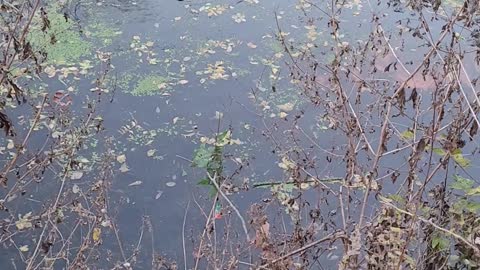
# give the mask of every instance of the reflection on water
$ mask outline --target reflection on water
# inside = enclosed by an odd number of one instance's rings
[[[336,14],[342,25],[339,44],[327,26],[329,5],[317,6],[305,1],[265,1],[247,0],[235,2],[137,1],[70,1],[62,7],[52,4],[49,13],[64,12],[70,15],[75,24],[57,33],[59,39],[68,32],[67,40],[72,41],[70,49],[89,48],[85,54],[72,54],[66,61],[49,62],[45,69],[51,73],[39,83],[45,89],[67,89],[73,97],[73,110],[87,106],[81,101],[84,96],[99,92],[106,101],[98,110],[104,125],[104,136],[113,138],[108,145],[98,141],[88,141],[91,147],[82,152],[86,159],[93,162],[104,149],[112,150],[116,159],[111,161],[114,178],[108,195],[110,199],[109,214],[114,217],[123,248],[129,255],[142,243],[136,259],[139,268],[150,268],[151,253],[157,252],[182,266],[185,250],[189,268],[193,265],[200,235],[214,200],[207,188],[197,184],[205,175],[205,171],[192,167],[192,157],[199,145],[216,146],[215,133],[231,129],[231,141],[224,146],[225,166],[222,171],[232,179],[227,189],[240,212],[246,215],[252,202],[270,201],[270,189],[246,189],[252,183],[290,181],[288,174],[294,165],[288,156],[292,156],[304,163],[304,172],[327,178],[344,177],[346,159],[343,152],[351,142],[340,136],[333,128],[341,125],[328,118],[296,84],[296,79],[309,79],[308,70],[314,66],[323,66],[333,61],[338,48],[353,46],[358,54],[365,48],[389,39],[387,35],[365,46],[373,27],[370,8],[365,1],[345,1],[343,13]],[[393,88],[396,82],[405,80],[409,73],[404,71],[394,56],[388,52],[372,56],[372,71],[355,70],[352,76],[365,77],[365,81]],[[414,62],[424,54],[428,46],[408,43],[409,37],[402,40],[390,39],[391,45],[407,59],[406,71],[413,70]],[[385,32],[411,31],[410,26],[395,23],[411,16],[405,13],[394,13],[381,4],[373,9],[380,14]],[[303,200],[313,202],[306,208],[335,216],[340,206],[327,202],[333,198],[332,193],[320,197],[312,187],[312,192],[305,192]],[[231,237],[240,242],[241,235],[229,236],[222,226],[240,226],[220,217],[218,223],[219,238],[227,247]],[[361,110],[370,108],[359,104],[359,118],[368,125],[373,133],[381,127],[381,114],[375,120]],[[431,89],[436,81],[423,79],[420,74],[408,86],[419,91]],[[331,70],[319,68],[312,81],[321,85],[331,85]],[[91,175],[85,167],[85,174],[78,177],[78,183],[68,183],[68,188],[89,189]],[[104,229],[103,244],[107,249],[118,250],[117,235]],[[392,174],[389,170],[405,162],[406,157],[400,155],[381,165],[386,174]],[[365,82],[362,89],[366,94],[362,98],[363,104],[375,104],[375,97]],[[278,200],[290,200],[289,194],[296,186],[274,190]],[[357,82],[342,74],[345,85],[352,88],[349,98],[354,98]],[[32,199],[42,201],[51,191],[41,186]],[[103,72],[108,73],[102,85],[95,84],[95,79]],[[229,206],[224,200],[218,207],[219,213]],[[329,255],[332,262],[338,261],[333,250]],[[112,254],[111,262],[120,260],[119,254]],[[409,125],[407,120],[399,119],[397,125]],[[370,157],[359,153],[360,160],[368,161]],[[110,258],[98,258],[109,266]],[[64,51],[51,51],[60,58]],[[236,216],[231,209],[223,216]],[[296,44],[299,48],[287,47],[286,43]],[[347,53],[344,58],[359,57]],[[367,215],[373,215],[373,209],[368,208]],[[297,205],[284,203],[294,209]],[[293,61],[299,70],[292,69]],[[385,190],[396,191],[386,185]],[[443,24],[432,24],[440,29]]]

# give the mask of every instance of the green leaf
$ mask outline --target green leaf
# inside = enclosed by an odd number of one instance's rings
[[[449,240],[445,238],[438,236],[434,236],[436,237],[433,237],[431,242],[432,246],[432,248],[439,250],[444,250],[448,248],[450,244]]]
[[[480,185],[479,187],[473,188],[467,191],[466,194],[466,195],[473,196],[480,195]]]
[[[397,194],[391,194],[388,196],[387,197],[394,201],[398,202],[399,203],[403,203],[405,202],[405,198]]]
[[[480,202],[469,201],[469,200],[464,199],[460,199],[460,200],[455,203],[454,203],[452,211],[457,214],[461,214],[463,211],[467,211],[472,213],[476,213],[480,211]]]
[[[231,136],[231,132],[230,131],[226,131],[217,135],[216,140],[216,146],[223,146],[227,145],[230,141]]]
[[[451,184],[450,187],[457,190],[467,191],[471,189],[473,187],[474,181],[460,176],[459,175],[455,175],[453,176],[454,180],[454,183]]]
[[[193,160],[192,166],[200,168],[207,168],[207,167],[213,156],[215,148],[213,147],[206,147],[203,143],[200,147],[195,150]]]
[[[217,190],[215,186],[213,185],[212,184],[210,189],[209,196],[211,197],[215,197],[216,193],[217,195]]]
[[[462,167],[466,167],[470,166],[471,162],[470,160],[466,158],[460,153],[455,153],[457,154],[452,154],[454,161]]]
[[[461,149],[458,148],[454,150],[450,153],[453,155],[457,155],[462,154],[462,153]]]
[[[202,179],[196,184],[206,186],[211,185],[210,179],[206,178]]]
[[[412,131],[408,129],[406,130],[405,131],[401,133],[401,137],[406,140],[408,140],[413,139],[414,135],[413,131]]]
[[[446,152],[441,148],[433,148],[433,152],[438,155],[443,156],[445,156]]]
[[[466,210],[467,210],[473,213],[476,213],[480,211],[480,202],[468,201],[466,205]]]

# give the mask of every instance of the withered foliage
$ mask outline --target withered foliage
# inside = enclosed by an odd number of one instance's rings
[[[284,179],[266,184],[268,189],[262,201],[250,205],[247,236],[252,235],[251,242],[231,222],[240,212],[232,205],[224,206],[223,220],[216,223],[214,216],[216,205],[222,198],[217,194],[203,230],[193,254],[183,255],[195,261],[194,269],[211,266],[216,269],[308,269],[312,268],[365,269],[476,269],[480,267],[480,204],[477,197],[480,192],[472,164],[479,150],[478,137],[480,102],[476,70],[480,63],[480,9],[478,1],[467,0],[457,7],[447,6],[441,1],[362,1],[370,16],[367,24],[370,31],[364,39],[346,41],[343,33],[356,31],[345,27],[343,17],[352,1],[315,1],[299,0],[299,9],[305,9],[303,21],[323,29],[333,40],[322,48],[314,44],[309,46],[285,38],[282,22],[276,13],[277,39],[288,59],[289,79],[307,101],[303,109],[280,124],[265,124],[265,136],[273,145],[273,153],[278,154]],[[116,158],[111,139],[101,137],[103,119],[97,115],[97,106],[102,103],[101,93],[89,101],[81,117],[75,116],[70,110],[54,103],[64,97],[62,93],[44,96],[37,100],[29,100],[28,85],[21,80],[24,76],[42,72],[41,63],[46,55],[33,50],[26,37],[34,15],[39,14],[41,31],[48,32],[51,23],[39,0],[0,4],[1,35],[0,84],[0,126],[12,141],[13,157],[8,159],[0,175],[3,190],[0,200],[2,213],[0,241],[1,245],[17,247],[17,233],[35,229],[34,244],[21,258],[27,269],[57,268],[59,260],[67,269],[91,269],[91,265],[114,265],[113,269],[132,269],[137,262],[144,231],[151,234],[152,247],[154,242],[152,225],[147,216],[143,221],[138,245],[125,250],[115,221],[116,205],[111,203],[109,192]],[[102,141],[103,148],[90,172],[95,178],[81,187],[65,179],[81,179],[87,162],[82,159],[81,152],[93,136]],[[20,214],[9,208],[19,199],[29,195],[31,184],[42,182],[44,189],[54,190],[52,197],[33,206],[25,202],[18,204],[33,211]],[[7,108],[7,101],[32,108],[31,128],[18,132]],[[325,148],[303,128],[305,121],[322,123],[334,142]],[[151,269],[178,269],[177,264],[152,250]],[[389,15],[380,11],[389,7],[396,11],[411,14],[395,21],[391,28],[385,26]],[[95,84],[100,89],[112,65],[107,58]],[[225,191],[237,191],[232,183],[235,172],[229,177],[221,176]],[[43,134],[44,143],[29,148],[29,140],[33,134]],[[54,123],[60,128],[55,132],[34,129]],[[106,241],[114,243],[115,250],[100,249]],[[276,139],[275,132],[283,135]]]
[[[292,81],[310,102],[312,108],[298,114],[289,130],[291,136],[282,146],[275,139],[276,151],[288,154],[288,181],[300,190],[286,200],[278,198],[291,217],[293,224],[282,236],[287,244],[290,240],[299,242],[301,247],[313,242],[320,237],[341,229],[349,240],[338,238],[334,241],[337,253],[331,251],[330,247],[318,245],[285,258],[284,263],[292,268],[306,269],[313,264],[332,266],[326,258],[338,257],[333,264],[340,269],[474,269],[478,267],[480,251],[479,203],[475,196],[478,188],[472,163],[478,153],[478,133],[480,105],[477,85],[480,50],[479,34],[480,9],[478,1],[465,1],[455,8],[439,1],[368,1],[362,4],[371,12],[370,33],[367,39],[345,42],[344,34],[357,30],[345,28],[341,14],[349,14],[346,1],[334,1],[333,6],[315,1],[300,1],[305,9],[305,21],[329,32],[333,39],[333,45],[320,48],[286,40],[282,34],[282,24],[277,22],[278,38],[290,60],[288,64]],[[301,127],[302,119],[311,119],[308,114],[320,114],[319,118],[330,128],[341,143],[328,149],[322,148],[309,137]],[[262,233],[262,223],[274,227],[272,219],[257,215],[258,223],[253,222],[263,259],[290,254],[278,245],[272,245],[273,232],[267,242]],[[331,184],[318,174],[330,163],[339,164],[334,171],[343,173],[341,183]],[[395,25],[387,27],[388,15],[380,12],[386,5],[399,12],[411,12],[410,16],[396,20]],[[315,181],[316,200],[306,199],[308,192],[301,190],[306,181]],[[314,220],[307,218],[315,203],[322,205]],[[310,237],[297,238],[299,232],[306,233],[311,227],[315,228]],[[413,57],[407,53],[413,46],[417,52]],[[301,141],[312,142],[311,147],[304,147]],[[326,162],[319,158],[319,151],[324,152]],[[325,54],[330,54],[332,58],[325,60]],[[300,248],[290,246],[289,251]]]

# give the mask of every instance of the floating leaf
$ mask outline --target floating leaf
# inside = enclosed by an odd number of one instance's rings
[[[142,184],[143,182],[139,180],[138,180],[134,182],[133,182],[128,185],[128,186],[132,187],[130,186],[138,186]]]
[[[29,248],[28,245],[22,245],[24,246],[20,246],[19,249],[21,252],[28,252]]]
[[[126,163],[123,163],[120,168],[119,167],[120,172],[125,173],[129,171],[130,171],[130,170],[127,165]]]
[[[246,21],[246,19],[244,14],[240,13],[236,13],[236,14],[232,16],[232,19],[237,23],[247,22]]]
[[[14,148],[15,146],[13,140],[9,139],[8,140],[7,149],[9,149],[9,150]]]
[[[293,110],[295,105],[293,103],[289,102],[287,102],[287,103],[279,105],[277,105],[277,109],[278,107],[281,111],[285,112],[289,112]]]
[[[176,183],[172,181],[168,182],[166,184],[167,187],[172,187],[176,186]]]
[[[155,155],[156,149],[151,149],[147,151],[147,156],[149,157],[153,157]]]
[[[81,158],[77,160],[78,162],[83,163],[89,163],[91,162],[87,159],[85,158]]]
[[[19,220],[15,222],[15,224],[18,230],[22,230],[27,229],[32,227],[33,225],[30,220],[31,216],[31,212],[29,212],[22,217],[22,216],[19,216]]]
[[[174,117],[172,120],[173,124],[176,124],[180,118],[178,117]]]
[[[248,42],[247,45],[248,47],[253,49],[257,48],[257,45],[251,42]]]
[[[296,167],[295,164],[296,163],[291,162],[288,157],[284,156],[282,159],[282,162],[279,163],[278,166],[283,169],[285,170],[294,169]]]
[[[76,184],[74,184],[72,188],[72,192],[75,194],[79,193],[80,191],[80,189],[78,185]]]
[[[155,197],[155,200],[157,200],[162,196],[163,192],[164,191],[159,190],[158,192],[157,190],[157,193]]]
[[[110,220],[105,220],[101,222],[101,226],[104,227],[111,227],[112,225]]]
[[[71,172],[70,178],[73,180],[77,180],[82,178],[84,173],[81,171],[75,171]]]
[[[122,155],[117,156],[116,161],[117,159],[117,162],[121,163],[121,164],[126,162],[126,157],[123,153]]]

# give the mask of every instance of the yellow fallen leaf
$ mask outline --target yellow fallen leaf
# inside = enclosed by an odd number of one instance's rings
[[[19,220],[15,222],[15,224],[18,230],[28,229],[33,227],[33,225],[30,220],[31,216],[31,212],[29,212],[22,217],[22,216],[19,216]]]
[[[97,228],[99,227],[93,229],[92,238],[95,243],[99,243],[100,242],[101,232],[101,228]]]

